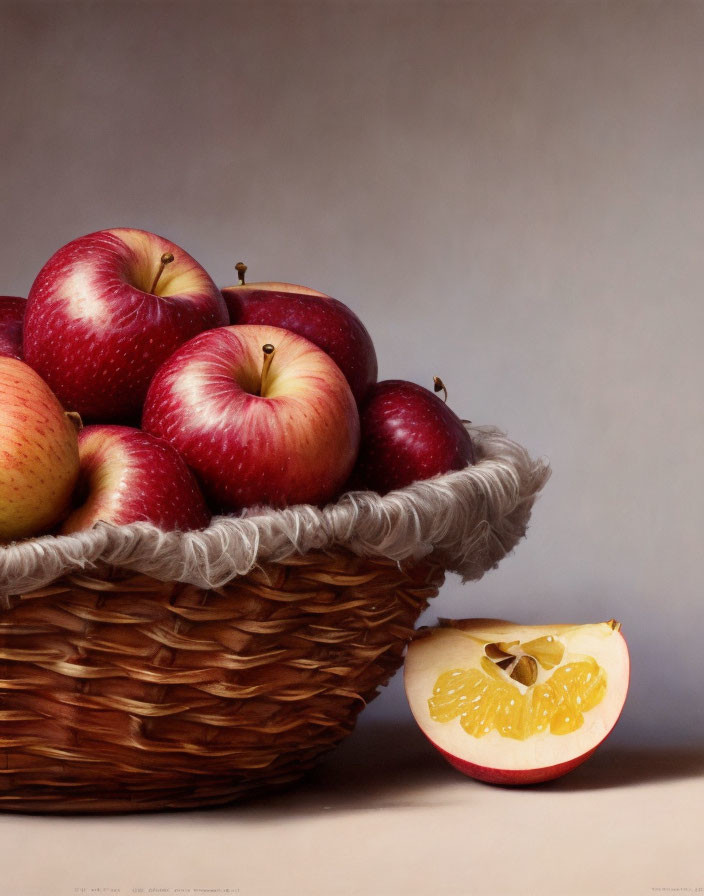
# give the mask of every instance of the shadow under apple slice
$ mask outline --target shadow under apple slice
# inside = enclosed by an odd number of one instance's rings
[[[402,807],[426,807],[457,804],[457,784],[466,784],[468,800],[474,787],[490,788],[498,786],[475,781],[452,768],[434,749],[412,721],[376,720],[361,724],[349,738],[301,781],[278,793],[251,799],[239,805],[249,820],[265,820],[285,812],[293,815]],[[662,781],[699,777],[704,773],[704,745],[688,744],[637,746],[606,743],[589,760],[562,778],[540,784],[521,787],[503,786],[502,790],[573,792],[642,785]],[[237,813],[236,805],[214,812]]]

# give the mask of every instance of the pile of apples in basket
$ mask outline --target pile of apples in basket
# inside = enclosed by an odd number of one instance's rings
[[[401,380],[377,381],[377,357],[368,331],[350,308],[322,292],[289,283],[246,283],[246,265],[237,264],[239,283],[221,290],[189,253],[158,235],[134,229],[111,229],[78,238],[57,251],[38,273],[27,298],[0,297],[0,542],[8,543],[45,534],[61,536],[89,529],[99,521],[121,525],[145,520],[168,531],[207,528],[212,514],[235,513],[256,506],[324,505],[352,489],[372,489],[380,494],[475,463],[469,430],[443,399],[425,387]],[[427,737],[461,770],[485,780],[519,783],[556,777],[587,757],[615,724],[626,696],[629,656],[618,625],[525,627],[467,620],[435,629],[412,641],[406,663],[406,683],[411,709]],[[436,377],[435,393],[445,389]]]

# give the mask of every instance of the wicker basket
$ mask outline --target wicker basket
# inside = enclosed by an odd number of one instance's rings
[[[523,449],[489,430],[473,431],[481,459],[476,466],[385,496],[353,495],[326,509],[302,508],[215,520],[207,532],[165,535],[144,524],[120,529],[104,525],[78,536],[46,537],[0,549],[0,809],[39,812],[116,812],[215,805],[296,779],[353,729],[357,714],[398,668],[418,616],[441,585],[446,568],[476,579],[500,560],[523,535],[533,499],[547,477],[546,465],[530,461]],[[172,572],[165,582],[164,563]]]

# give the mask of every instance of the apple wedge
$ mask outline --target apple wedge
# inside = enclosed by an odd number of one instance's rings
[[[420,630],[409,647],[404,670],[405,686],[410,708],[423,733],[453,766],[472,777],[492,784],[534,784],[559,777],[585,761],[611,732],[623,708],[629,683],[629,653],[618,623],[613,620],[600,624],[527,626],[495,620],[475,619],[443,622],[438,628]]]

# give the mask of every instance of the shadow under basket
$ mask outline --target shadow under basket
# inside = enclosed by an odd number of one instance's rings
[[[76,536],[39,538],[0,549],[0,811],[51,812],[128,812],[218,805],[295,780],[352,731],[358,713],[398,669],[418,616],[437,592],[448,568],[477,579],[522,538],[534,499],[549,474],[544,464],[531,461],[523,449],[491,430],[471,430],[480,458],[475,466],[384,496],[356,492],[325,509],[308,507],[256,513],[244,518],[218,518],[203,533],[163,533],[144,523],[120,528],[104,524]]]

